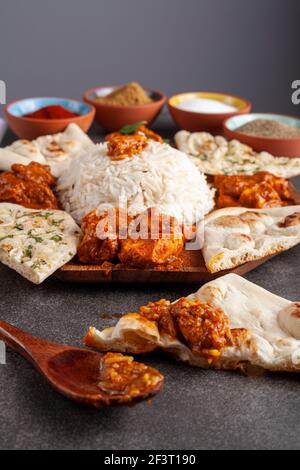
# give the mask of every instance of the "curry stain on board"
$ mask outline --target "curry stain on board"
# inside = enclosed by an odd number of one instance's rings
[[[108,320],[117,318],[121,318],[123,315],[122,313],[118,313],[106,314],[101,313],[100,316],[100,318],[104,320]]]

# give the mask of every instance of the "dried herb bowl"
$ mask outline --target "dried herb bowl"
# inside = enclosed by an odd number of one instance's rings
[[[251,147],[258,152],[265,151],[275,156],[296,157],[300,157],[300,118],[285,115],[270,113],[251,113],[247,114],[231,117],[223,122],[223,127],[224,135],[230,140],[235,139]],[[271,120],[293,127],[291,128],[299,129],[299,137],[287,137],[285,138],[272,136],[266,137],[255,135],[246,134],[238,131],[238,128],[257,119],[267,120]]]

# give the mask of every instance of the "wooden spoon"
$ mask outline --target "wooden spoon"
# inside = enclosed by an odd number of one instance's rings
[[[108,354],[101,354],[91,351],[60,344],[52,343],[42,339],[33,336],[5,322],[0,320],[0,340],[2,340],[12,349],[27,359],[44,377],[56,391],[75,401],[95,406],[97,408],[114,404],[127,404],[150,396],[161,390],[163,383],[163,377],[157,370],[143,365],[143,374],[150,373],[154,379],[153,384],[146,389],[142,388],[140,392],[134,394],[134,396],[114,390],[101,390],[99,386],[100,376],[100,366]],[[133,382],[134,378],[129,378],[129,385]],[[138,368],[141,364],[134,363]],[[117,356],[124,357],[118,353]]]

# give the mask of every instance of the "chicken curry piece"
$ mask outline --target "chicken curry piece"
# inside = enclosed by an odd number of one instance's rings
[[[157,213],[150,209],[141,214],[131,218],[127,213],[119,209],[113,209],[100,214],[95,210],[85,216],[82,223],[83,238],[78,248],[78,257],[81,262],[89,264],[100,264],[106,261],[112,261],[118,258],[124,264],[137,267],[146,267],[166,264],[173,261],[179,256],[183,249],[185,240],[183,233],[183,228],[174,217],[165,216]]]
[[[252,176],[241,175],[231,176],[218,175],[214,177],[214,185],[217,189],[217,207],[220,208],[237,206],[241,206],[251,208],[258,208],[271,207],[291,205],[295,204],[295,197],[291,188],[289,181],[283,178],[277,177],[267,172],[259,172]]]
[[[139,313],[147,319],[156,323],[159,330],[160,334],[168,335],[172,338],[176,338],[184,343],[190,348],[192,352],[207,358],[209,363],[218,358],[225,347],[232,346],[233,342],[229,325],[229,319],[222,310],[209,304],[200,303],[198,300],[191,300],[186,298],[182,298],[172,304],[168,301],[163,299],[157,302],[153,302],[140,308]]]
[[[140,135],[128,135],[116,134],[108,140],[108,149],[107,153],[109,157],[113,160],[121,160],[141,153],[148,145],[148,140],[146,136]]]
[[[149,209],[134,219],[133,224],[134,232],[132,233],[129,226],[128,238],[120,241],[120,247],[119,258],[121,263],[139,267],[144,267],[156,265],[163,265],[173,261],[180,255],[184,247],[184,238],[182,225],[173,217],[160,214],[153,210]]]
[[[125,212],[118,209],[114,209],[110,211],[105,211],[99,214],[94,210],[86,215],[83,219],[82,224],[83,237],[77,251],[77,256],[82,263],[91,264],[101,264],[106,261],[112,261],[117,258],[119,247],[119,238],[120,234],[123,235],[123,231],[125,230],[125,237],[127,233],[127,226],[131,219]]]
[[[0,201],[18,204],[31,209],[58,209],[59,205],[56,197],[51,188],[56,184],[56,179],[51,174],[49,166],[43,165],[36,162],[32,162],[27,165],[17,164],[12,165],[10,172],[6,172],[0,173]]]
[[[108,144],[108,155],[111,159],[116,160],[121,160],[139,154],[148,146],[149,140],[153,140],[157,142],[163,143],[163,139],[160,135],[149,129],[144,125],[140,125],[134,129],[132,133],[126,134],[119,132],[115,132],[107,135],[106,140]]]

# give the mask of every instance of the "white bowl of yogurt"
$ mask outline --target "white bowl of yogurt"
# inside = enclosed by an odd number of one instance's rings
[[[236,96],[222,93],[206,92],[188,92],[172,96],[168,101],[168,105],[170,113],[178,127],[184,129],[191,131],[207,131],[215,134],[222,133],[222,122],[229,117],[240,114],[248,113],[252,107],[251,103],[246,99]]]

